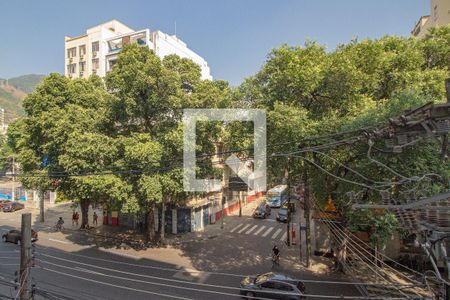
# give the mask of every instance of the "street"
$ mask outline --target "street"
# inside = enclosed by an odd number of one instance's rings
[[[346,295],[360,295],[351,285],[314,282],[310,281],[344,281],[342,275],[329,273],[326,265],[315,259],[315,265],[323,268],[306,270],[298,261],[298,245],[288,248],[284,242],[286,235],[286,224],[275,221],[277,209],[273,209],[269,219],[253,219],[250,215],[254,206],[250,204],[243,212],[243,216],[227,216],[222,230],[220,222],[207,226],[205,231],[200,233],[189,233],[170,246],[137,250],[123,244],[119,247],[105,239],[95,239],[77,230],[66,230],[62,232],[54,232],[49,227],[35,222],[33,227],[39,231],[39,241],[35,243],[35,264],[31,274],[32,283],[36,285],[36,298],[44,296],[65,299],[232,299],[239,298],[239,283],[244,276],[258,274],[271,271],[270,253],[273,245],[277,244],[281,251],[281,265],[274,270],[304,280],[308,294],[322,294],[331,296]],[[0,255],[2,262],[0,266],[1,294],[13,298],[17,292],[6,284],[14,282],[14,272],[18,270],[20,254],[19,246],[9,243],[0,243]],[[0,229],[2,233],[14,228],[20,228],[20,211],[13,213],[0,213]]]

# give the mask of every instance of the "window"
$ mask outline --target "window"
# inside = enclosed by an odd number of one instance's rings
[[[261,284],[262,289],[263,288],[274,289],[275,287],[275,286],[274,282],[268,281]]]
[[[75,57],[76,55],[76,47],[71,47],[73,48],[67,49],[67,57],[70,58]]]
[[[92,52],[98,52],[99,50],[99,42],[97,41],[95,42],[93,42],[92,45]]]
[[[108,41],[108,46],[109,52],[115,52],[121,50],[123,46],[123,38],[119,38],[112,40]]]
[[[80,46],[79,47],[79,54],[80,56],[84,56],[86,53],[86,45],[82,45]]]
[[[267,281],[273,277],[274,277],[274,274],[272,273],[266,273],[264,274],[258,275],[255,280],[255,283],[258,284],[263,283]]]
[[[67,70],[68,74],[74,74],[76,71],[76,64],[70,64],[68,65],[67,66]]]
[[[86,62],[82,61],[84,62],[80,62],[79,65],[79,70],[80,72],[84,72],[85,70],[85,68]]]
[[[99,68],[99,60],[97,57],[96,59],[92,59],[92,69],[96,70],[97,69]]]
[[[278,282],[276,283],[275,284],[275,288],[283,291],[292,291],[294,290],[293,287],[287,284],[279,282]]]
[[[118,61],[115,59],[111,60],[108,61],[109,67],[108,71],[109,70],[111,70],[116,63]]]

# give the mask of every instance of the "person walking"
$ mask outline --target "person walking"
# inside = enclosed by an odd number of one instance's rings
[[[93,225],[96,226],[98,225],[98,216],[96,212],[94,210],[93,219]]]
[[[78,226],[78,222],[79,216],[78,211],[77,213],[74,209],[72,216],[72,226],[76,225],[77,226]]]

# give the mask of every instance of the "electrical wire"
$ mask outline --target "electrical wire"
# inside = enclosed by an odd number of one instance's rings
[[[182,289],[189,290],[193,290],[198,292],[211,293],[230,296],[235,297],[243,297],[238,294],[234,294],[223,292],[219,292],[212,290],[202,290],[186,287],[169,285],[161,283],[150,282],[137,279],[127,278],[110,275],[103,274],[103,276],[111,277],[120,279],[124,279],[129,281],[164,286],[176,287]],[[79,276],[58,271],[48,268],[43,268],[45,270],[63,275],[84,280],[90,280]],[[302,296],[310,298],[336,299],[336,296],[320,295],[304,294]],[[351,296],[339,296],[340,299],[381,299],[377,297]],[[261,299],[268,300],[268,298],[250,296],[246,298],[255,299]],[[95,280],[94,281],[100,284],[111,285],[108,283]],[[66,268],[70,269],[70,267],[54,264],[55,265],[62,268]],[[389,298],[383,297],[383,299],[404,299],[402,298]],[[188,284],[192,284],[192,282],[187,281],[183,281],[183,283]],[[237,290],[241,290],[240,288],[234,287],[228,287]],[[122,286],[123,289],[129,289],[128,287]],[[53,264],[53,263],[46,262],[46,263]],[[283,295],[287,295],[285,292]]]
[[[415,284],[412,286],[417,286],[421,283],[417,281],[408,277],[385,263],[385,262],[374,255],[364,247],[359,244],[354,242],[351,237],[333,223],[330,219],[326,217],[326,213],[322,210],[320,206],[314,198],[315,206],[322,212],[323,218],[330,229],[330,232],[333,232],[333,229],[338,232],[340,232],[340,241],[348,241],[351,246],[353,241],[353,248],[358,251],[358,253],[362,254],[360,250],[359,252],[356,247],[358,247],[367,253],[371,257],[377,261],[378,261],[383,265],[387,267],[395,273],[399,275],[409,281],[411,281]],[[371,259],[369,261],[375,265],[375,267],[379,268],[377,264]],[[372,248],[365,243],[364,244],[370,249]],[[418,295],[414,290],[413,292]],[[359,256],[359,257],[361,261],[361,257]],[[382,279],[386,280],[385,278]]]

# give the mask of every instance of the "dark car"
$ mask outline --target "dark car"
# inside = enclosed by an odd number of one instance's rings
[[[24,208],[24,204],[23,204],[19,202],[9,202],[3,206],[3,211],[6,212],[13,212]]]
[[[277,220],[278,221],[283,222],[287,222],[288,216],[288,206],[286,202],[279,210],[276,218]]]
[[[12,202],[9,200],[1,199],[0,202],[0,210],[3,210],[3,208],[6,204]]]
[[[10,231],[2,235],[2,240],[5,242],[9,242],[17,244],[20,244],[21,242],[21,231],[19,230],[10,230]],[[31,230],[32,242],[33,242],[37,240],[38,238],[38,233],[34,230],[33,229]]]
[[[240,294],[249,297],[259,297],[273,299],[278,299],[293,300],[304,299],[303,295],[305,292],[305,285],[299,280],[294,279],[282,274],[278,274],[270,272],[253,277],[249,276],[244,278],[241,282],[240,287]]]
[[[271,214],[271,209],[269,205],[265,204],[260,204],[255,210],[253,214],[253,217],[256,218],[265,218]]]

